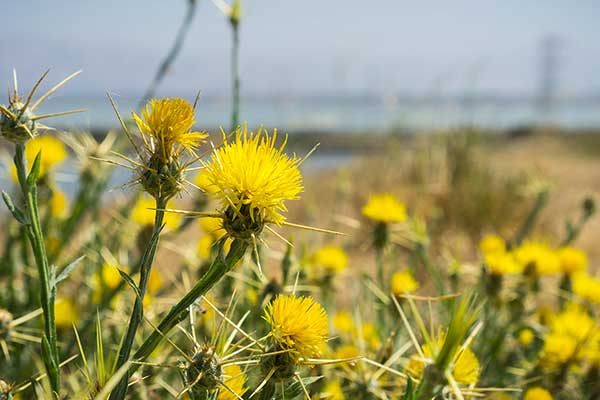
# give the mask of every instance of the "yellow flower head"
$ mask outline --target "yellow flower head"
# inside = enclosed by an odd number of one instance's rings
[[[150,226],[154,224],[156,203],[152,198],[146,197],[139,198],[134,207],[132,213],[132,217],[133,221],[142,226]],[[181,219],[181,215],[173,212],[165,212],[163,220],[165,227],[171,230],[175,230],[179,226]],[[172,208],[171,203],[168,203],[166,208]]]
[[[271,334],[279,347],[293,351],[305,358],[319,356],[324,345],[328,334],[328,322],[326,312],[322,306],[310,297],[298,297],[294,295],[279,295],[266,307],[264,318],[271,326]]]
[[[332,245],[328,245],[321,248],[314,253],[311,258],[312,263],[325,269],[330,272],[337,272],[342,271],[347,268],[348,262],[348,257],[345,251],[340,247]]]
[[[551,333],[546,336],[542,350],[540,362],[543,368],[550,370],[555,369],[569,360],[575,354],[577,343],[575,339],[567,335],[558,333]]]
[[[587,255],[582,251],[578,249],[571,247],[566,247],[559,250],[559,256],[561,264],[561,271],[567,274],[571,274],[577,272],[583,271],[587,268],[588,260]]]
[[[407,269],[402,271],[394,273],[392,276],[391,285],[392,292],[397,296],[403,295],[407,293],[411,293],[419,288],[419,284],[414,278],[410,271]]]
[[[236,400],[243,396],[248,389],[246,386],[246,375],[244,374],[239,366],[240,365],[228,365],[223,368],[223,373],[224,377],[223,381],[227,387],[233,391],[237,395],[235,395],[225,388],[221,388],[218,393],[217,400]]]
[[[516,258],[512,253],[498,252],[491,252],[485,254],[485,262],[488,269],[491,274],[496,275],[519,274],[523,272],[524,268],[523,264],[519,263]]]
[[[540,387],[534,387],[527,390],[523,398],[523,400],[553,400],[553,398],[549,391],[546,390]]]
[[[339,359],[346,359],[359,357],[360,353],[358,348],[356,346],[349,344],[348,344],[340,346],[338,349],[335,350],[334,354],[334,358]]]
[[[482,253],[486,256],[490,254],[502,253],[506,251],[506,244],[503,238],[497,235],[493,234],[488,234],[483,237],[479,243],[479,248]]]
[[[165,98],[161,99],[152,99],[145,107],[142,111],[141,119],[136,113],[131,113],[141,133],[149,136],[152,140],[151,149],[154,155],[158,157],[164,162],[168,162],[172,156],[176,156],[184,149],[193,152],[194,148],[204,142],[208,135],[202,132],[192,132],[191,130],[195,122],[194,111],[192,105],[185,100],[178,98]]]
[[[79,323],[79,313],[74,302],[70,299],[66,298],[56,299],[55,308],[55,322],[57,327],[63,329],[72,329],[72,325]]]
[[[366,204],[362,209],[363,215],[372,220],[378,222],[386,223],[399,222],[403,222],[407,219],[406,208],[404,204],[398,201],[395,197],[390,194],[377,194],[371,196]]]
[[[582,298],[596,304],[600,304],[600,279],[598,279],[589,275],[585,272],[579,272],[572,275],[571,280],[572,284],[573,292]]]
[[[538,276],[552,274],[559,272],[561,267],[561,262],[557,252],[544,243],[534,242],[524,242],[519,248],[515,249],[515,256],[518,262],[527,267],[530,266],[534,274]]]
[[[65,161],[68,154],[65,145],[58,139],[53,136],[47,135],[40,135],[28,141],[25,148],[25,155],[30,167],[37,155],[41,150],[39,177],[42,178],[55,167]],[[11,171],[11,177],[16,182],[18,181],[16,167],[12,164]]]
[[[519,333],[518,338],[519,343],[524,346],[528,346],[532,343],[535,338],[535,335],[532,330],[527,328],[528,329],[524,329]]]
[[[325,385],[322,391],[322,394],[327,397],[322,397],[330,400],[345,400],[345,396],[342,390],[340,382],[337,380],[329,380]]]
[[[299,169],[300,159],[288,157],[284,152],[285,142],[278,148],[275,147],[276,131],[270,136],[260,130],[255,134],[247,131],[246,125],[241,129],[237,129],[234,142],[229,142],[224,138],[224,145],[213,152],[211,162],[205,166],[208,179],[217,190],[212,194],[221,201],[228,214],[224,226],[232,236],[236,236],[236,229],[231,227],[240,220],[245,225],[250,225],[248,219],[262,227],[262,222],[283,223],[286,218],[280,213],[287,211],[285,201],[299,198],[299,193],[303,190],[302,179]]]
[[[57,217],[62,217],[67,213],[68,202],[67,197],[64,192],[58,190],[54,190],[52,194],[50,205],[50,209],[52,216]]]
[[[345,311],[341,311],[333,316],[333,325],[335,329],[338,333],[349,334],[353,332],[355,328],[355,325],[352,317],[349,313]]]

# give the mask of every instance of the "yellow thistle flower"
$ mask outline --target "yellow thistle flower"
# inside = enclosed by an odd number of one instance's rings
[[[491,254],[502,253],[506,251],[506,244],[503,238],[495,234],[488,234],[483,237],[479,243],[479,248],[482,254],[486,255]]]
[[[333,273],[342,271],[347,268],[348,262],[348,257],[345,251],[341,247],[333,245],[328,245],[321,248],[314,253],[311,258],[312,263],[328,271]]]
[[[277,132],[270,136],[260,130],[255,134],[247,131],[246,125],[241,129],[237,129],[235,140],[231,143],[224,136],[224,145],[213,152],[211,162],[204,166],[210,182],[218,189],[212,194],[221,201],[224,210],[224,227],[232,236],[247,239],[253,234],[261,232],[264,223],[275,223],[279,225],[285,222],[285,217],[280,213],[287,211],[285,200],[299,199],[299,194],[303,189],[299,166],[302,160],[295,157],[290,158],[284,153],[285,141],[279,148],[275,147]]]
[[[409,293],[413,292],[419,288],[419,283],[415,279],[412,274],[407,268],[405,270],[397,272],[392,275],[391,284],[392,293],[397,296],[400,296]]]
[[[184,149],[193,153],[194,148],[204,142],[208,135],[203,132],[192,132],[191,130],[195,122],[194,111],[192,105],[186,100],[179,98],[165,98],[161,99],[152,99],[143,109],[141,118],[134,112],[132,116],[141,133],[149,136],[153,139],[154,155],[159,156],[164,163],[170,162],[171,157],[178,155]]]
[[[544,243],[534,242],[525,242],[513,252],[518,262],[525,266],[530,266],[534,269],[531,272],[538,276],[552,274],[559,272],[561,267],[561,262],[557,252]]]
[[[68,206],[68,201],[67,197],[65,193],[59,190],[53,190],[50,205],[50,211],[52,216],[57,217],[62,217],[66,214]]]
[[[322,398],[330,400],[345,400],[345,396],[342,390],[340,382],[337,380],[329,380],[325,385],[322,391],[323,396]]]
[[[202,259],[207,259],[210,257],[211,253],[214,243],[214,238],[210,235],[204,235],[200,237],[197,243],[196,249],[198,256]]]
[[[472,384],[476,384],[479,379],[480,369],[480,365],[477,358],[470,348],[466,348],[456,356],[453,364],[451,373],[455,380],[459,383],[468,385]],[[432,362],[433,352],[428,344],[423,344],[422,349],[425,360],[418,355],[412,356],[406,368],[408,374],[415,379],[421,379],[425,368],[426,361]],[[441,349],[445,339],[443,334],[438,340],[437,345]]]
[[[264,318],[271,326],[271,333],[274,340],[279,347],[293,351],[305,358],[319,356],[324,345],[328,332],[328,324],[326,312],[322,306],[310,297],[298,297],[294,295],[278,295],[273,302],[266,306]]]
[[[540,387],[534,387],[527,390],[523,398],[523,400],[553,400],[553,398],[549,391],[546,390]]]
[[[380,339],[378,335],[378,330],[376,326],[372,323],[367,322],[361,325],[360,328],[361,339],[366,343],[368,347],[372,349],[376,349],[380,347],[381,343]]]
[[[25,148],[25,157],[31,164],[41,150],[40,168],[39,177],[41,178],[45,177],[47,173],[66,160],[68,154],[65,145],[58,139],[49,135],[41,135],[29,140]],[[16,167],[12,164],[11,171],[11,176],[14,182],[18,182]]]
[[[577,272],[584,271],[587,267],[588,263],[588,259],[586,254],[582,251],[578,249],[571,247],[566,247],[559,250],[559,257],[561,264],[561,269],[563,273],[567,274],[571,274]]]
[[[572,275],[571,280],[572,284],[573,292],[582,298],[596,304],[600,304],[600,279],[593,277],[589,275],[585,272],[579,272]]]
[[[136,203],[132,211],[132,220],[138,224],[144,226],[151,226],[154,224],[156,203],[153,199],[146,197],[140,197]],[[174,230],[179,226],[181,219],[181,215],[173,212],[165,212],[163,222],[167,229]],[[166,208],[171,208],[169,202]]]
[[[105,263],[102,265],[100,273],[93,276],[92,285],[93,290],[92,297],[93,304],[98,304],[102,299],[103,294],[107,291],[114,290],[123,280],[118,270],[119,269],[126,270],[123,268]]]
[[[540,365],[547,370],[555,369],[569,360],[575,354],[577,343],[575,339],[567,335],[556,333],[550,333],[545,338],[543,347],[541,353]]]
[[[349,334],[353,332],[355,328],[355,325],[352,316],[347,311],[342,311],[334,315],[332,322],[335,329],[338,333]]]
[[[210,177],[206,170],[201,170],[196,176],[194,180],[194,184],[201,189],[207,193],[213,193],[218,192],[219,189],[210,181]]]
[[[248,389],[246,386],[246,376],[238,365],[228,365],[223,368],[223,373],[224,377],[223,381],[225,385],[237,395],[235,395],[225,388],[221,388],[218,393],[217,400],[236,400],[243,396]]]
[[[524,329],[519,333],[518,338],[518,340],[520,344],[526,347],[530,345],[533,341],[535,339],[535,335],[532,330],[527,328],[528,329]]]
[[[75,304],[72,299],[66,298],[61,298],[56,300],[55,305],[55,322],[57,327],[63,329],[72,329],[72,325],[75,324],[76,325],[79,321],[79,313]]]
[[[485,254],[485,263],[488,269],[491,274],[496,275],[519,274],[523,272],[524,268],[523,264],[519,263],[515,257],[512,253],[498,252],[490,252]]]
[[[199,219],[199,224],[202,230],[207,234],[214,237],[218,238],[225,234],[225,231],[222,226],[222,221],[220,218],[204,217]]]
[[[334,358],[337,359],[346,359],[359,357],[360,355],[359,349],[355,346],[350,344],[345,344],[335,350],[334,354]]]
[[[404,204],[398,201],[395,197],[390,194],[377,194],[371,196],[366,204],[362,209],[363,215],[372,220],[378,222],[387,223],[400,222],[404,222],[407,218],[406,208]]]

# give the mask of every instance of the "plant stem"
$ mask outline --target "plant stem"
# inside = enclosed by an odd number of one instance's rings
[[[232,64],[231,66],[232,70],[232,99],[233,103],[232,114],[232,125],[231,130],[234,131],[238,126],[239,122],[240,100],[240,85],[239,62],[239,24],[236,22],[231,22],[233,39],[231,56]]]
[[[18,179],[25,202],[28,223],[26,227],[27,235],[31,244],[35,259],[41,284],[40,301],[44,319],[44,336],[42,340],[42,356],[54,395],[58,396],[60,388],[59,360],[54,308],[56,289],[53,282],[51,282],[51,277],[39,215],[37,193],[37,182],[27,182],[27,161],[25,157],[25,144],[17,144],[14,158]]]
[[[227,274],[244,255],[248,244],[246,241],[235,239],[232,243],[229,252],[226,257],[222,257],[222,248],[224,240],[219,243],[219,253],[207,271],[192,289],[176,304],[171,309],[168,313],[161,321],[158,326],[144,342],[134,355],[133,359],[137,361],[143,361],[149,356],[160,343],[165,335],[180,322],[190,306],[200,297],[208,292],[221,278]],[[133,363],[129,371],[111,395],[110,400],[123,400],[126,396],[128,377],[137,370],[140,365],[139,363]]]
[[[136,294],[136,298],[125,337],[121,345],[115,370],[119,369],[128,361],[137,330],[143,319],[143,302],[151,270],[152,265],[158,244],[160,233],[162,229],[164,216],[167,200],[162,198],[156,198],[156,206],[155,219],[151,239],[140,261],[140,278],[138,286],[139,293]],[[124,385],[127,386],[128,380],[128,375],[126,374],[118,386]],[[116,398],[111,395],[111,399]]]

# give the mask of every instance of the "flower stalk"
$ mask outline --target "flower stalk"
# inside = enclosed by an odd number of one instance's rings
[[[171,309],[168,313],[162,320],[157,327],[143,343],[133,356],[134,360],[141,361],[145,360],[154,350],[160,343],[166,334],[178,324],[186,314],[189,307],[205,294],[223,277],[230,271],[243,256],[248,246],[248,242],[236,238],[232,243],[228,254],[224,258],[222,254],[225,241],[223,238],[219,244],[219,253],[209,268],[203,276],[189,292],[176,304]],[[111,400],[121,400],[125,398],[129,376],[136,371],[140,364],[135,362],[110,397]]]

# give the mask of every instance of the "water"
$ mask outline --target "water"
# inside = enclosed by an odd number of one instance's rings
[[[262,124],[269,129],[275,127],[286,132],[309,131],[328,131],[354,133],[370,131],[386,132],[395,129],[424,130],[442,128],[468,124],[475,124],[484,128],[502,129],[539,123],[552,123],[568,128],[589,128],[600,127],[600,101],[575,102],[563,101],[550,111],[541,112],[536,102],[524,100],[489,100],[470,103],[445,100],[407,100],[346,97],[333,98],[295,99],[243,99],[241,116],[252,128]],[[106,97],[57,97],[43,103],[39,112],[48,113],[86,107],[89,112],[57,118],[53,122],[54,126],[85,128],[109,128],[117,126],[117,120]],[[230,126],[230,103],[225,99],[201,99],[197,111],[197,120],[200,127],[207,129]],[[128,115],[135,108],[137,99],[115,96],[121,115]]]

